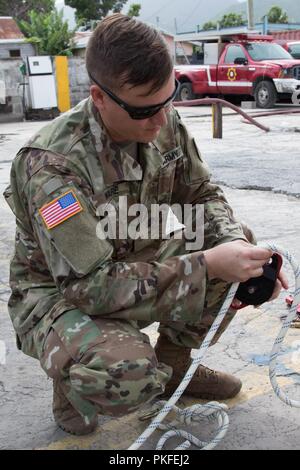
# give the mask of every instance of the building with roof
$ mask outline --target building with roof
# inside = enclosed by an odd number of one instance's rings
[[[194,31],[182,33],[178,33],[174,38],[176,44],[182,43],[188,41],[196,46],[196,50],[199,49],[196,53],[196,62],[198,59],[198,54],[203,60],[203,42],[214,42],[219,40],[220,36],[228,36],[240,34],[265,34],[272,35],[278,43],[289,41],[300,41],[300,23],[276,24],[267,23],[267,19],[262,23],[256,23],[253,30],[248,29],[247,25],[236,27],[219,28],[215,29]]]
[[[11,17],[0,17],[0,122],[19,121],[23,119],[24,111],[20,89],[20,85],[24,81],[20,69],[24,59],[28,56],[36,56],[36,51],[35,46],[27,42],[14,19]]]
[[[35,46],[27,42],[25,38],[14,19],[11,17],[0,17],[0,59],[23,58],[30,56],[36,55],[36,51]]]
[[[181,62],[182,58],[191,57],[193,53],[193,45],[189,42],[183,41],[179,43],[181,44],[176,44],[175,40],[175,36],[171,33],[165,30],[156,27],[160,31],[164,38],[168,46],[175,63],[175,56]],[[80,31],[75,34],[73,41],[74,45],[72,49],[74,56],[85,58],[85,51],[90,37],[93,31],[88,31],[80,32]]]

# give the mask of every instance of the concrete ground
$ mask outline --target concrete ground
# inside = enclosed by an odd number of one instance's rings
[[[268,135],[254,127],[242,123],[240,117],[229,115],[224,116],[224,139],[212,141],[209,108],[184,108],[181,112],[211,168],[215,181],[221,182],[236,215],[252,227],[260,242],[272,241],[289,250],[300,261],[300,182],[299,135],[300,115],[259,118],[260,122],[265,123],[273,129]],[[0,125],[0,335],[0,449],[125,449],[130,446],[146,426],[146,422],[140,421],[138,413],[116,419],[100,417],[98,430],[95,434],[82,438],[69,436],[55,426],[51,411],[51,384],[36,361],[24,355],[16,349],[13,330],[7,312],[9,260],[12,254],[14,242],[14,219],[1,195],[9,180],[9,171],[12,159],[17,149],[45,123],[31,122]],[[225,402],[229,404],[230,429],[218,449],[300,449],[300,417],[298,408],[289,408],[274,395],[268,377],[268,365],[271,348],[281,325],[280,315],[286,311],[284,299],[286,295],[283,291],[279,299],[258,309],[248,308],[240,312],[217,344],[211,348],[202,362],[206,365],[235,374],[243,380],[243,390],[235,399]],[[300,400],[299,386],[300,380],[300,330],[291,328],[281,352],[278,368],[278,380],[290,397]],[[195,435],[206,440],[214,426],[205,423],[194,429]],[[156,338],[156,324],[146,330],[154,345]],[[155,440],[152,436],[144,448],[150,449],[155,447]],[[190,405],[196,402],[184,397],[180,404]],[[292,291],[292,272],[286,267],[290,279]],[[5,342],[6,361],[1,353]]]

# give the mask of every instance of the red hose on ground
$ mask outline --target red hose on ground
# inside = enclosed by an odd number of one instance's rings
[[[268,112],[262,113],[252,114],[252,117],[263,117],[277,115],[295,114],[300,113],[300,109],[294,109],[290,108],[290,109],[279,110]]]
[[[251,116],[256,117],[264,117],[278,115],[298,114],[300,113],[300,111],[299,109],[293,110],[295,109],[290,109],[286,110],[286,109],[284,110],[280,110],[263,113],[258,114],[254,114]],[[245,124],[250,124],[252,123],[243,119],[242,122],[247,123]]]
[[[219,103],[226,107],[228,107],[232,109],[236,112],[241,115],[247,120],[259,128],[265,131],[265,132],[269,132],[270,128],[265,126],[261,124],[239,108],[231,103],[228,102],[224,100],[217,98],[204,98],[202,99],[197,99],[188,101],[174,102],[174,107],[181,106],[185,106],[183,107],[202,105],[215,104]]]

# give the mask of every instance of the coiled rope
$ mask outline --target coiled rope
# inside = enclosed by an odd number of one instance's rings
[[[191,380],[195,372],[202,360],[213,338],[228,310],[235,296],[239,283],[233,283],[225,300],[216,318],[179,386],[168,401],[160,401],[155,404],[156,410],[161,409],[148,427],[129,448],[128,450],[136,450],[141,447],[157,428],[163,430],[168,430],[160,439],[155,450],[161,450],[168,439],[176,436],[186,439],[174,450],[181,450],[188,449],[192,444],[203,450],[210,450],[216,447],[224,437],[229,427],[229,418],[227,412],[228,408],[227,405],[214,402],[210,402],[203,405],[198,404],[184,409],[183,410],[175,406]],[[295,278],[295,284],[294,301],[290,311],[286,318],[280,331],[276,339],[271,353],[269,367],[269,375],[272,387],[275,393],[283,402],[292,407],[300,408],[300,401],[292,400],[281,390],[277,382],[276,373],[277,359],[284,339],[290,326],[296,315],[297,306],[300,301],[300,268],[296,261],[289,252],[273,244],[265,244],[263,247],[280,254],[289,262],[293,270]],[[179,421],[183,425],[196,426],[202,418],[207,418],[211,421],[216,419],[218,427],[215,437],[209,442],[205,442],[201,441],[191,434],[183,430],[175,428]],[[168,424],[162,424],[163,419],[173,410],[176,413],[177,417],[174,421]]]

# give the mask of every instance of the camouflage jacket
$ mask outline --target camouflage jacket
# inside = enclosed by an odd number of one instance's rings
[[[148,240],[102,240],[96,235],[98,222],[97,207],[101,204],[111,203],[116,204],[120,195],[128,196],[128,205],[139,202],[145,204],[202,203],[205,209],[206,237],[210,237],[212,245],[236,239],[245,239],[241,226],[233,217],[232,212],[220,188],[210,182],[210,175],[195,144],[175,110],[169,112],[168,123],[161,131],[157,140],[149,144],[138,144],[138,158],[134,158],[110,139],[90,98],[42,128],[18,153],[12,164],[10,185],[3,194],[16,217],[16,239],[14,256],[11,262],[10,277],[11,293],[8,308],[16,333],[23,335],[34,327],[45,314],[49,314],[49,323],[66,310],[77,308],[89,315],[102,315],[133,320],[158,321],[174,320],[174,303],[176,302],[176,319],[188,321],[198,315],[203,306],[206,282],[206,269],[203,255],[198,251],[182,256],[174,256],[162,262],[145,255],[152,242]],[[80,207],[79,211],[54,227],[48,228],[43,211],[65,195],[74,197]]]

